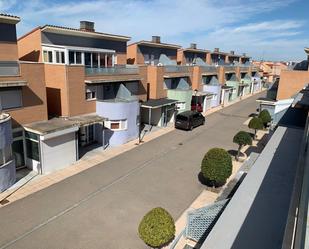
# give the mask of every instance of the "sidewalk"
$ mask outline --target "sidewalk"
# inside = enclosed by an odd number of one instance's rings
[[[108,160],[123,153],[132,149],[138,146],[138,138],[127,143],[117,147],[104,150],[100,148],[93,150],[87,153],[79,160],[75,163],[65,168],[51,173],[47,175],[38,175],[29,179],[22,179],[24,185],[17,183],[9,189],[0,194],[0,208],[13,202],[17,200],[25,197],[33,193],[43,189],[59,182],[69,177],[79,173],[98,164]],[[148,142],[173,130],[173,127],[166,127],[147,134],[143,139],[143,143]]]
[[[174,241],[175,245],[172,249],[183,249],[187,243],[188,244],[193,247],[196,245],[196,242],[187,239],[181,234],[186,227],[187,223],[187,215],[188,211],[190,211],[201,208],[214,203],[217,198],[220,194],[223,189],[223,186],[219,194],[205,189],[193,202],[188,209],[185,210],[175,223],[176,229],[175,237]],[[257,132],[257,139],[253,141],[252,145],[244,146],[241,151],[241,152],[245,153],[249,148],[254,149],[259,152],[264,148],[263,139],[265,137],[263,136],[269,132],[263,130]],[[227,180],[225,186],[235,177],[245,160],[243,162],[237,161],[233,157],[233,168],[231,176]],[[164,248],[167,249],[171,248],[172,243]]]
[[[1,193],[0,194],[0,208],[13,202],[17,200],[25,197],[33,193],[41,190],[59,182],[69,177],[79,173],[98,164],[108,160],[134,148],[138,145],[138,138],[127,143],[117,147],[104,150],[101,148],[95,149],[87,153],[79,160],[75,163],[65,168],[51,173],[47,175],[32,175],[26,179],[22,179],[21,182],[18,182],[9,189]],[[175,129],[172,127],[167,127],[165,128],[159,129],[146,134],[143,138],[143,144],[170,132]],[[206,116],[211,114],[224,108],[225,107],[220,106],[212,109],[203,114]],[[240,101],[240,99],[238,99],[225,106],[229,106],[236,103]],[[242,100],[248,98],[254,95],[249,94],[241,99]]]

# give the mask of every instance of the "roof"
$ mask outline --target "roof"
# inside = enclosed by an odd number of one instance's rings
[[[27,85],[27,81],[23,80],[9,80],[11,81],[4,80],[6,81],[1,81],[1,77],[0,79],[0,88],[7,87],[14,87],[25,86]]]
[[[223,55],[227,55],[230,53],[224,52],[219,51],[219,52],[214,51],[212,52],[210,53],[212,54],[216,54]]]
[[[153,47],[161,47],[173,49],[180,49],[181,47],[180,45],[164,43],[159,42],[161,43],[152,42],[152,41],[141,40],[141,41],[130,44],[131,45],[135,45],[133,44],[146,46]]]
[[[20,17],[12,15],[0,13],[0,23],[18,24],[16,23],[20,22]]]
[[[107,119],[94,114],[86,114],[88,115],[73,116],[75,117],[65,118],[54,118],[49,120],[36,122],[24,125],[25,129],[32,132],[42,135],[44,135],[56,132],[65,130],[73,127],[77,127],[95,123],[103,122]]]
[[[82,30],[74,28],[60,26],[52,25],[47,24],[41,27],[36,28],[27,34],[34,32],[38,29],[39,29],[43,32],[59,33],[67,35],[73,35],[90,37],[101,38],[112,40],[128,41],[132,38],[128,36],[126,36],[109,34],[109,33],[94,32],[90,31]],[[20,39],[25,36],[23,36],[18,39]]]
[[[210,53],[211,51],[210,50],[200,49],[195,48],[197,49],[191,48],[183,48],[185,49],[180,49],[185,52],[201,53]]]
[[[174,104],[178,102],[178,100],[175,100],[166,98],[163,98],[159,99],[150,99],[147,101],[142,103],[141,106],[141,107],[150,108],[159,108],[165,106]]]

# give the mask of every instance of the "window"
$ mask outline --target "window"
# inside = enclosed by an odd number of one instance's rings
[[[91,100],[96,99],[96,90],[94,86],[86,86],[86,100]]]
[[[126,130],[127,128],[127,120],[108,120],[110,121],[105,121],[104,126],[105,124],[105,127],[111,130],[117,131],[118,130]]]
[[[78,65],[82,64],[82,52],[74,51],[69,51],[69,64],[73,64]]]
[[[10,145],[5,147],[1,149],[0,150],[0,165],[6,164],[8,162],[12,160],[12,152],[11,147]]]
[[[80,52],[75,52],[75,56],[76,56],[75,60],[75,64],[82,64],[82,53]]]
[[[9,109],[22,107],[22,93],[21,88],[6,88],[2,90],[0,90],[0,108],[1,106],[3,110]]]
[[[44,62],[53,63],[53,52],[51,51],[43,50],[43,58]]]
[[[40,161],[39,154],[39,135],[35,134],[36,133],[28,132],[26,130],[25,135],[26,139],[26,143],[27,157],[36,161]]]
[[[65,63],[65,55],[63,51],[55,51],[56,59],[56,63],[63,64]]]
[[[75,60],[74,56],[75,56],[73,51],[69,51],[69,64],[75,64]]]
[[[91,58],[91,53],[85,53],[84,57],[85,55],[85,66],[88,67],[92,67]]]

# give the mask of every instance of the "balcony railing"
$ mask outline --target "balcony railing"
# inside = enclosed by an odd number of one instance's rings
[[[165,72],[168,73],[189,73],[189,70],[190,66],[184,66],[174,65],[170,65],[168,66],[164,66],[165,68]]]
[[[236,66],[224,66],[224,69],[227,71],[231,71],[236,70]]]
[[[19,70],[19,63],[16,61],[0,61],[0,76],[19,76],[20,71]]]
[[[88,75],[119,75],[134,74],[138,74],[139,72],[138,66],[130,65],[122,65],[124,66],[120,66],[101,68],[85,68],[85,74]]]

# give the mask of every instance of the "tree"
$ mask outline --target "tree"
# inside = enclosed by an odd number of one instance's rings
[[[202,161],[201,166],[201,171],[204,177],[212,186],[216,186],[221,185],[225,183],[227,178],[231,175],[232,171],[232,161],[231,157],[228,152],[223,149],[219,148],[213,148],[208,151],[205,155]]]
[[[233,142],[239,145],[238,150],[236,155],[235,158],[238,161],[241,148],[246,145],[251,145],[252,143],[252,139],[249,133],[244,131],[239,131],[233,138]]]
[[[265,128],[266,128],[269,123],[270,123],[272,119],[270,114],[268,110],[265,109],[261,111],[258,116],[262,121]]]
[[[258,130],[262,130],[264,126],[263,123],[263,121],[259,118],[257,117],[253,117],[250,121],[248,125],[249,128],[254,130],[254,138],[256,138],[257,129]]]
[[[175,224],[173,219],[171,215],[164,209],[160,207],[158,207],[151,210],[144,216],[139,225],[138,229],[139,237],[149,246],[156,248],[161,247],[171,241],[175,236]]]

